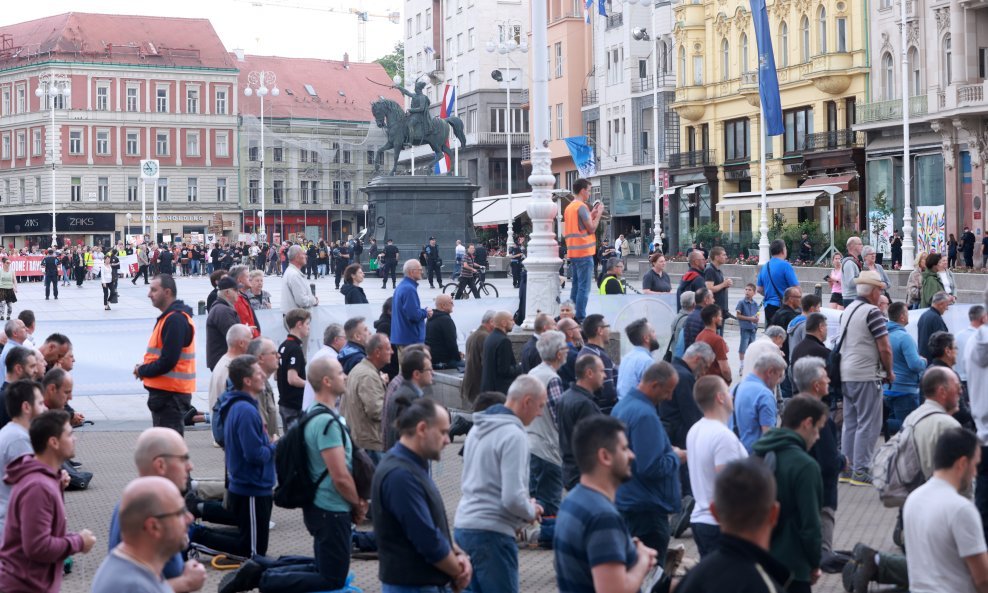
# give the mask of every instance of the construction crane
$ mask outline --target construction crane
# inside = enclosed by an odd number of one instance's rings
[[[280,2],[272,0],[237,0],[258,7],[267,6],[283,8],[289,8],[322,12],[328,12],[354,15],[357,19],[357,39],[358,43],[357,62],[366,62],[366,29],[368,21],[375,19],[386,20],[393,24],[400,24],[402,15],[398,11],[376,12],[345,6],[332,7],[320,6],[314,6]]]

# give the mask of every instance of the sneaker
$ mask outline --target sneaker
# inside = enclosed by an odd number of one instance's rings
[[[256,588],[264,571],[262,565],[249,558],[242,564],[240,568],[224,576],[219,585],[218,589],[218,593],[239,593],[252,590]]]
[[[670,530],[673,537],[680,538],[690,525],[690,518],[695,506],[695,501],[692,496],[687,495],[682,498],[682,508],[681,512],[675,514],[670,517]]]
[[[851,470],[843,470],[839,475],[839,483],[851,483],[852,474]]]
[[[852,559],[852,560],[846,563],[842,570],[842,583],[844,590],[849,593],[853,593],[854,589],[854,582],[855,574],[857,569],[858,563]]]
[[[851,477],[848,483],[855,486],[871,486],[873,481],[871,475],[867,472],[854,472]]]
[[[868,593],[869,583],[873,581],[877,575],[877,565],[875,558],[877,551],[863,544],[859,543],[854,547],[853,554],[854,561],[857,565],[853,577],[853,593]]]

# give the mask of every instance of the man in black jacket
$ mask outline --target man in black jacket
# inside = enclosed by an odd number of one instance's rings
[[[917,324],[917,340],[918,354],[928,360],[932,357],[929,346],[929,338],[938,331],[949,332],[948,328],[942,317],[951,304],[951,297],[945,291],[938,291],[932,298],[930,306],[921,316]]]
[[[400,253],[397,247],[393,244],[393,240],[389,238],[383,252],[383,264],[384,266],[382,276],[383,281],[382,288],[386,288],[388,277],[390,276],[392,284],[392,289],[396,288],[396,267]]]
[[[534,333],[526,344],[522,347],[521,358],[522,371],[526,373],[543,362],[536,348],[536,344],[539,336],[546,331],[556,329],[556,322],[549,314],[543,313],[539,313],[536,317],[534,323]]]
[[[428,279],[431,288],[435,288],[434,277],[435,275],[435,282],[438,282],[440,289],[442,286],[441,259],[439,255],[439,249],[435,237],[430,237],[428,243],[423,249],[426,259],[426,263]],[[508,383],[510,386],[510,379]]]
[[[768,552],[772,532],[778,520],[780,507],[776,501],[776,485],[772,473],[763,462],[750,458],[729,463],[717,476],[711,510],[721,528],[720,549],[704,557],[696,567],[689,572],[676,588],[677,593],[707,593],[715,591],[744,591],[748,593],[783,593],[790,572]]]
[[[603,364],[600,358],[593,354],[581,354],[576,361],[577,381],[561,395],[556,405],[556,416],[562,462],[563,483],[567,490],[571,490],[579,481],[580,475],[573,452],[572,439],[576,425],[582,418],[602,413],[594,400],[594,393],[602,387],[606,376]]]
[[[825,361],[829,360],[830,350],[825,344],[828,332],[827,317],[821,313],[812,313],[807,316],[805,324],[805,337],[790,354],[790,365],[794,365],[799,360],[807,356],[821,357]]]
[[[702,252],[698,249],[693,249],[689,255],[689,270],[682,277],[676,293],[677,313],[680,308],[680,297],[684,291],[691,291],[695,292],[701,288],[706,288],[706,281],[704,275],[704,267],[706,259]]]
[[[514,327],[514,321],[510,312],[500,311],[495,314],[494,322],[495,328],[484,342],[481,387],[481,391],[494,391],[506,394],[514,378],[521,374],[521,367],[516,361],[513,351],[513,346],[507,334]]]
[[[682,358],[674,356],[672,364],[678,374],[679,380],[671,398],[659,405],[659,414],[673,446],[686,449],[686,437],[689,430],[703,415],[693,396],[694,386],[697,379],[705,375],[710,365],[714,363],[715,355],[708,343],[697,342],[686,349]]]
[[[463,355],[458,349],[456,324],[451,316],[453,308],[453,300],[451,295],[441,294],[436,297],[432,316],[426,321],[426,332],[425,343],[430,350],[434,368],[440,369],[447,368],[457,368],[462,365]]]
[[[217,298],[207,316],[206,327],[207,368],[212,371],[221,357],[226,353],[227,347],[226,339],[227,331],[234,325],[240,322],[238,314],[233,305],[240,296],[237,283],[234,279],[225,275],[217,284]]]

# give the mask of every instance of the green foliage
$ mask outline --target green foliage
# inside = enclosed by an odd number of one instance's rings
[[[787,224],[781,214],[776,211],[769,232],[769,240],[781,239],[786,242],[787,250],[790,261],[798,258],[802,232],[806,232],[814,247],[815,256],[819,256],[829,244],[829,238],[820,232],[818,223],[814,221],[806,221],[801,223]]]
[[[722,244],[722,235],[717,222],[710,222],[696,227],[692,233],[693,241],[697,243],[702,242],[706,248],[716,245]]]
[[[400,41],[395,44],[394,50],[389,54],[382,57],[374,61],[383,66],[389,77],[393,79],[396,74],[401,75],[404,80],[404,69],[405,57],[404,46],[403,42]]]

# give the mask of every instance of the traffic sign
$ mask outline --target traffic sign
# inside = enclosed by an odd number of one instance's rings
[[[159,176],[159,160],[141,160],[140,163],[141,177],[145,180],[156,180]]]

